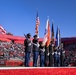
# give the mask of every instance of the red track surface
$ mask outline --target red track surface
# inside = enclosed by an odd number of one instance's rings
[[[0,70],[0,75],[76,75],[76,68],[30,68],[26,69],[28,68],[23,69],[25,68],[21,69],[20,68],[18,69],[4,69]]]

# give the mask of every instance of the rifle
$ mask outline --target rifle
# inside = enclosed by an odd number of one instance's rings
[[[28,37],[23,33],[26,39]]]

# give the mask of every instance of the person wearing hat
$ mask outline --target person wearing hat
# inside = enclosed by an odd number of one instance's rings
[[[60,48],[61,47],[57,46],[54,51],[54,67],[60,67]]]
[[[49,46],[47,47],[45,43],[45,67],[49,67]]]
[[[39,52],[39,47],[38,36],[36,35],[34,35],[33,44],[33,66],[36,67],[37,67],[37,64]]]
[[[61,60],[60,64],[61,68],[63,66],[65,66],[65,51],[63,45],[63,43],[61,43],[60,48],[60,62]]]
[[[30,58],[30,54],[32,49],[32,43],[30,39],[31,38],[31,34],[29,32],[26,36],[26,39],[24,40],[25,52],[25,66],[28,67],[29,65]]]
[[[49,67],[53,67],[54,65],[54,50],[55,46],[53,42],[51,40],[49,47],[49,54],[50,52],[49,57]]]
[[[40,57],[40,66],[43,67],[44,67],[45,61],[45,45],[43,43],[42,41],[39,47],[40,53],[39,51]]]

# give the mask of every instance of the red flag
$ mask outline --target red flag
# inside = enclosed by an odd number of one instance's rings
[[[40,31],[38,31],[40,23],[39,16],[38,17],[38,12],[37,10],[36,22],[35,33],[37,36],[39,32]]]

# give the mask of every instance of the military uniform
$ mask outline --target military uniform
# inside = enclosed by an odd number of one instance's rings
[[[40,52],[40,66],[43,67],[44,67],[45,61],[45,46],[42,45],[42,42],[39,48]]]
[[[28,34],[27,33],[27,37],[24,41],[25,51],[25,67],[26,65],[28,68],[30,60],[30,55],[32,48],[32,43],[30,39],[30,36],[32,35]]]
[[[33,44],[33,66],[36,67],[37,67],[37,63],[39,52],[39,44],[37,36],[38,35],[34,35]]]
[[[49,65],[49,45],[47,48],[45,45],[45,66],[48,67]]]
[[[50,52],[49,57],[49,66],[52,67],[54,66],[54,46],[51,45],[53,44],[49,45],[49,54]]]
[[[65,66],[65,50],[62,48],[60,52],[61,53],[60,58],[61,63],[60,64],[61,66]]]
[[[54,66],[56,67],[60,67],[60,49],[56,49],[58,50],[55,50],[54,55]]]

